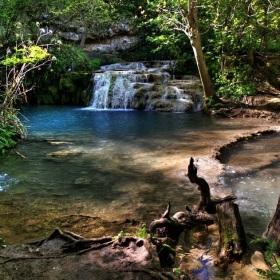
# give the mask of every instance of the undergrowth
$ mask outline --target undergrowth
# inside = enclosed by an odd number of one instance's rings
[[[251,241],[251,243],[259,243],[265,246],[265,250],[264,257],[266,261],[270,268],[270,270],[264,270],[257,268],[256,269],[256,270],[262,278],[266,278],[272,280],[280,280],[280,258],[278,254],[279,253],[279,249],[275,241],[269,239],[256,238],[256,239]]]

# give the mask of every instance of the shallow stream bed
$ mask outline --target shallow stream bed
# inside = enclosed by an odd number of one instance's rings
[[[280,192],[279,185],[273,183],[279,179],[279,164],[269,171],[262,169],[258,172],[267,172],[266,187],[267,192],[261,195],[255,190],[259,187],[251,182],[259,181],[257,172],[241,175],[235,170],[236,177],[222,180],[220,185],[219,176],[224,167],[211,156],[217,148],[235,140],[237,136],[244,135],[271,128],[271,124],[262,120],[248,120],[245,124],[243,120],[225,119],[212,119],[199,113],[193,114],[174,114],[145,111],[97,111],[74,107],[41,106],[30,108],[23,113],[28,120],[29,132],[27,140],[18,145],[17,150],[24,158],[13,152],[0,158],[0,235],[10,244],[18,244],[47,236],[56,227],[74,231],[79,234],[90,236],[104,234],[115,234],[113,227],[114,223],[128,220],[149,223],[156,218],[159,212],[164,212],[168,201],[171,201],[172,213],[184,210],[185,204],[191,206],[199,200],[199,191],[185,176],[190,156],[195,158],[200,176],[206,179],[213,191],[232,188],[238,197],[242,215],[250,217],[246,221],[246,230],[259,234],[264,231],[272,209],[276,207],[275,202]],[[97,217],[102,219],[99,225],[86,223],[81,227],[77,221],[86,217]],[[247,176],[251,181],[247,183],[248,191],[241,190],[231,183],[239,182],[238,187],[243,186]],[[242,203],[246,198],[254,207],[241,208]],[[269,139],[262,145],[265,153],[271,143]],[[275,144],[272,153],[279,156],[279,147]],[[234,170],[234,164],[230,163],[226,170]],[[81,215],[73,220],[69,223],[69,216]],[[102,221],[111,221],[110,229]],[[250,226],[250,221],[258,221],[258,230],[253,222]],[[263,212],[265,219],[260,219],[259,211]],[[277,160],[271,153],[270,161]]]

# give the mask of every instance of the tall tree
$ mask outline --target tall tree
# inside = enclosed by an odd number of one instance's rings
[[[184,33],[188,38],[191,44],[198,69],[204,92],[205,102],[211,97],[215,95],[214,86],[207,69],[205,60],[202,48],[199,28],[198,13],[198,8],[196,0],[170,0],[166,1],[164,0],[160,0],[155,2],[149,2],[148,0],[150,6],[157,12],[157,18],[152,22],[156,22],[163,29],[169,29],[169,31],[179,31]]]

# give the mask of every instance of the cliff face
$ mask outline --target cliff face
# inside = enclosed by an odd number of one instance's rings
[[[59,29],[68,31],[61,31],[58,33],[59,37],[68,42],[72,44],[78,45],[86,51],[90,52],[103,53],[112,53],[116,54],[120,52],[124,51],[136,45],[140,42],[140,37],[136,22],[132,20],[125,19],[121,22],[116,22],[104,24],[90,24],[86,26],[83,22],[72,22],[68,23],[66,27],[58,22],[54,23],[53,26],[49,27],[52,30]]]

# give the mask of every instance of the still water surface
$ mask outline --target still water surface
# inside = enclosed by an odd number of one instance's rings
[[[265,225],[267,225],[275,212],[280,192],[280,137],[278,132],[277,134],[259,136],[239,144],[224,152],[221,160],[226,166],[226,175],[221,180],[222,185],[226,188],[231,188],[237,197],[236,203],[238,204],[243,223],[246,231],[252,231],[256,236],[261,236],[265,229]],[[261,166],[261,162],[269,158],[274,158],[274,162]],[[245,169],[255,164],[262,167],[260,167],[251,172]]]
[[[165,178],[162,171],[174,155],[178,145],[187,145],[188,141],[196,141],[199,131],[236,130],[238,125],[233,122],[211,119],[200,114],[168,114],[155,112],[121,111],[96,111],[73,107],[40,106],[31,108],[22,113],[28,120],[28,139],[20,144],[17,149],[26,159],[12,153],[0,159],[0,198],[1,208],[0,234],[11,243],[23,242],[27,238],[35,238],[34,232],[38,231],[37,235],[42,236],[42,229],[47,236],[52,225],[40,228],[34,227],[50,216],[56,217],[73,214],[92,215],[111,220],[130,217],[150,223],[159,210],[164,210],[168,201],[172,200],[172,213],[182,211],[187,199],[189,205],[196,204],[199,194],[186,178],[175,184],[170,178]],[[232,188],[239,198],[241,212],[251,219],[257,217],[258,225],[249,223],[246,229],[258,234],[263,231],[275,207],[280,188],[275,182],[279,180],[279,164],[268,169],[241,177],[237,173],[237,177],[225,177],[222,181],[226,188]],[[274,145],[275,153],[279,153],[279,148]],[[229,160],[226,164],[233,166]],[[181,168],[186,170],[187,164]],[[265,221],[260,220],[264,215]]]

